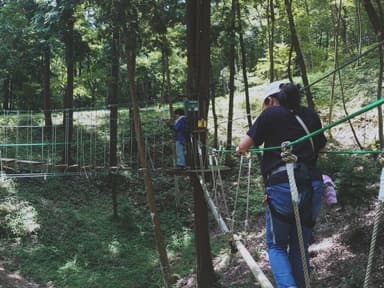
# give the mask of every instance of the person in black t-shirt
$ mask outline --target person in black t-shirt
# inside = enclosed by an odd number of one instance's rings
[[[281,149],[264,150],[261,165],[261,169],[266,186],[266,196],[268,204],[266,208],[266,240],[270,264],[277,287],[305,287],[304,275],[300,255],[296,225],[294,219],[291,194],[285,163],[280,156]],[[236,148],[236,154],[241,155],[253,146],[278,147],[285,141],[293,141],[311,132],[321,129],[321,122],[317,114],[312,110],[300,105],[301,97],[300,90],[296,85],[289,83],[273,82],[267,88],[262,112]],[[295,177],[299,192],[300,202],[299,204],[304,242],[308,267],[309,263],[308,248],[313,227],[320,210],[323,185],[321,173],[316,166],[319,151],[325,147],[326,139],[323,133],[319,134],[299,143],[294,145],[292,153],[298,157],[295,167]]]

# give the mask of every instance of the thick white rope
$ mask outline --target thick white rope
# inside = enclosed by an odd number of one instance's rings
[[[375,248],[380,221],[381,218],[383,214],[384,206],[384,157],[382,154],[379,158],[379,162],[382,166],[383,167],[381,172],[380,183],[379,193],[378,198],[378,202],[375,211],[374,227],[373,228],[368,259],[365,278],[364,283],[364,288],[368,288],[369,286],[372,268]]]
[[[217,206],[219,206],[219,200],[221,199],[223,203],[225,211],[224,212],[224,216],[225,214],[228,219],[230,212],[229,214],[229,209],[227,203],[227,201],[225,195],[223,182],[220,171],[220,167],[219,162],[216,151],[214,149],[209,156],[209,163],[211,170],[212,179],[214,195],[214,202],[215,200]],[[215,166],[216,168],[216,174],[215,171]],[[217,190],[220,189],[219,191]]]
[[[286,162],[287,173],[290,187],[292,202],[294,213],[299,244],[301,258],[304,275],[305,283],[305,288],[310,288],[310,280],[307,262],[305,253],[304,242],[302,233],[302,229],[300,216],[299,211],[299,203],[300,201],[295,179],[294,174],[294,164],[297,160],[297,156],[292,153],[292,147],[288,146],[289,142],[283,142],[281,146],[282,151],[281,155],[284,162]]]
[[[248,157],[248,167],[247,184],[247,188],[246,205],[246,213],[244,227],[244,231],[246,232],[248,231],[249,207],[250,186],[251,184],[251,177],[252,159],[250,154],[246,157]]]
[[[230,226],[231,231],[234,231],[235,219],[237,206],[238,196],[240,188],[240,182],[242,170],[243,163],[244,157],[242,154],[240,157],[239,173],[238,174],[236,191],[234,205],[233,211],[231,217],[232,218],[231,223],[231,228]]]
[[[200,183],[203,188],[204,194],[209,207],[221,230],[221,231],[227,235],[227,237],[232,239],[234,244],[244,260],[250,269],[255,278],[259,283],[261,288],[273,288],[273,286],[269,280],[265,275],[252,256],[246,248],[243,243],[240,236],[231,233],[225,222],[222,218],[218,210],[213,201],[210,197],[207,187],[204,181],[203,177],[199,176]]]

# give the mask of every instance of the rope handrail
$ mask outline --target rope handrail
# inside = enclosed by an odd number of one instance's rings
[[[306,140],[321,133],[338,125],[349,120],[378,106],[384,104],[384,98],[381,98],[365,106],[361,109],[342,118],[319,129],[288,143],[288,147],[290,147]],[[254,153],[259,153],[270,150],[277,150],[281,149],[281,146],[269,146],[271,147],[255,148],[249,149],[249,152]],[[217,152],[222,152],[233,153],[235,149],[221,149]],[[380,150],[377,151],[373,150],[371,151],[365,150],[361,150],[369,153],[373,153],[378,154],[384,152]]]
[[[39,146],[44,146],[57,145],[61,145],[68,144],[68,142],[38,142],[36,143],[0,143],[0,148],[5,147],[22,147]],[[71,142],[71,144],[75,144],[75,142]]]
[[[377,238],[378,233],[382,215],[384,214],[384,155],[381,155],[378,160],[379,164],[382,166],[380,180],[380,184],[378,197],[378,201],[377,205],[375,209],[375,215],[370,246],[368,257],[368,261],[366,271],[364,282],[364,288],[368,288],[370,285],[371,275],[374,255]]]
[[[295,140],[290,142],[287,146],[292,146],[306,140],[311,137],[315,136],[342,123],[347,121],[355,117],[372,109],[383,104],[384,102],[384,98],[381,98],[365,106],[361,109],[334,122],[327,125],[322,128],[308,134]]]
[[[372,47],[366,51],[354,57],[345,63],[336,68],[331,71],[327,73],[323,76],[316,80],[310,84],[301,88],[303,90],[304,90],[314,85],[328,77],[333,74],[344,68],[349,65],[358,60],[364,56],[375,50],[375,49],[384,44],[384,40],[383,40]]]

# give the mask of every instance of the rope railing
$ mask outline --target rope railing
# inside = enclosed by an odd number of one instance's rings
[[[304,275],[305,285],[306,288],[310,288],[310,281],[308,265],[306,256],[305,251],[305,246],[303,237],[301,219],[299,209],[300,200],[299,193],[296,183],[294,172],[294,163],[298,160],[297,156],[292,153],[292,147],[288,147],[289,142],[283,142],[282,145],[282,158],[286,164],[287,172],[291,194],[292,203],[294,215],[297,234],[298,238],[300,254],[303,271]]]
[[[380,98],[380,99],[373,102],[365,106],[361,109],[340,119],[317,130],[307,134],[306,135],[289,142],[286,146],[290,147],[307,140],[312,137],[343,123],[357,116],[381,105],[384,104],[384,98]],[[249,152],[254,153],[261,153],[265,151],[274,150],[280,150],[282,146],[272,146],[268,147],[255,148],[249,149]],[[359,150],[359,152],[356,150],[352,151],[345,151],[344,153],[353,154],[351,153],[368,154],[380,154],[384,152],[381,150]],[[223,153],[233,153],[236,151],[233,149],[220,149],[216,152]],[[333,153],[341,153],[343,152],[330,152]],[[328,153],[328,151],[323,153]]]
[[[379,226],[382,216],[384,213],[384,155],[381,155],[378,160],[382,167],[381,175],[380,180],[380,185],[378,197],[378,202],[375,211],[374,225],[372,233],[367,265],[365,278],[364,281],[364,288],[368,288],[370,283],[371,277],[371,272],[373,264],[373,260]]]
[[[349,65],[360,59],[364,56],[372,52],[377,48],[382,45],[384,44],[384,41],[381,41],[366,51],[354,57],[345,63],[334,69],[318,79],[314,81],[308,85],[303,87],[302,90],[304,90],[320,82],[326,78],[339,71]]]
[[[240,236],[236,234],[232,234],[230,230],[225,222],[221,216],[218,210],[210,196],[210,194],[203,178],[203,177],[199,176],[200,183],[203,188],[205,198],[207,202],[209,208],[218,224],[219,227],[223,233],[229,237],[233,244],[244,260],[255,278],[258,282],[262,288],[273,288],[273,286],[269,280],[265,275],[251,255],[244,245]]]

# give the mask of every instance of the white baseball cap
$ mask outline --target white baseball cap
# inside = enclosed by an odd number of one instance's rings
[[[285,83],[285,82],[280,80],[278,81],[277,81],[270,83],[265,86],[264,97],[265,98],[266,98],[272,95],[276,94],[280,92],[280,85]]]

